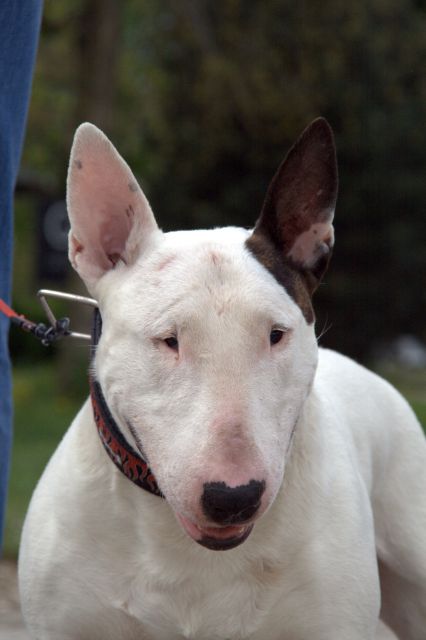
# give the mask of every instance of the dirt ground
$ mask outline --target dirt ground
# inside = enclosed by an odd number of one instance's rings
[[[26,632],[20,611],[19,598],[17,584],[17,577],[16,564],[10,561],[4,560],[0,560],[0,640],[30,640],[30,636]]]

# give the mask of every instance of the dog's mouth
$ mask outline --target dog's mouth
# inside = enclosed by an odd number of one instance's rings
[[[244,542],[250,534],[253,528],[253,523],[236,526],[235,525],[220,527],[204,527],[197,525],[181,514],[176,514],[179,521],[186,533],[197,543],[211,550],[226,550],[234,548]]]

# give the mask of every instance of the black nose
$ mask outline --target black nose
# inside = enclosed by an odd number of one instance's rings
[[[240,524],[246,522],[256,513],[260,505],[262,495],[265,489],[265,481],[250,480],[248,484],[235,487],[230,487],[223,482],[212,482],[204,484],[204,489],[201,501],[204,514],[212,521],[216,523],[229,525],[234,524]]]

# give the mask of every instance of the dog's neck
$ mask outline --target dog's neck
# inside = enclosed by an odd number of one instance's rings
[[[102,443],[107,454],[121,472],[130,480],[142,489],[160,497],[164,497],[159,488],[155,478],[147,463],[140,454],[136,452],[128,442],[111,414],[99,383],[91,373],[90,378],[90,393],[95,423]],[[98,309],[95,310],[92,338],[92,352],[99,341],[102,329],[102,321],[100,313]]]

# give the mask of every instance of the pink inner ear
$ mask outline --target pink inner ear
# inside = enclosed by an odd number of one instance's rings
[[[124,256],[127,240],[131,231],[131,227],[128,220],[118,220],[115,217],[106,223],[104,227],[101,225],[99,241],[102,249],[111,263],[115,265],[118,260],[123,259],[125,263]]]
[[[134,215],[133,202],[135,198],[135,192],[131,192],[128,187],[128,181],[121,171],[113,172],[109,166],[101,172],[94,162],[86,159],[75,178],[73,200],[74,207],[73,214],[73,229],[78,230],[78,235],[86,251],[96,250],[97,258],[104,255],[102,268],[110,268],[108,254],[122,254],[125,250],[127,240],[131,231]]]
[[[127,264],[133,257],[138,244],[137,239],[129,240],[134,229],[143,236],[157,227],[148,203],[129,168],[106,137],[92,125],[82,125],[77,132],[72,152],[68,180],[68,207],[72,231],[70,246],[70,257],[73,264],[84,279],[92,279],[100,277],[104,272],[114,267],[120,259]]]

